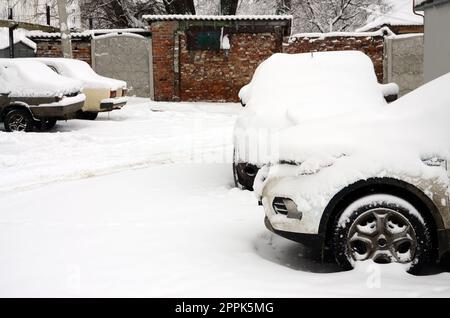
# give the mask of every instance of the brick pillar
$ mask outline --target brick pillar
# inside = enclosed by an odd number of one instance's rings
[[[174,51],[175,45],[175,33],[178,28],[178,21],[161,21],[159,22],[152,22],[150,26],[150,30],[152,34],[153,64],[154,84],[154,97],[156,101],[171,101],[176,100],[177,93],[175,89]]]

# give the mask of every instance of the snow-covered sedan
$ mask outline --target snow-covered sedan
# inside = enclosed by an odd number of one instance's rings
[[[81,92],[82,84],[78,81],[63,77],[55,73],[44,65],[33,61],[10,59],[4,58],[0,60],[0,119],[4,124],[5,130],[9,132],[14,131],[24,131],[29,132],[36,128],[40,130],[48,130],[54,127],[57,120],[67,120],[75,117],[76,112],[80,110],[84,105],[85,97]]]
[[[120,109],[127,104],[127,83],[123,81],[102,76],[98,74],[90,67],[88,63],[79,60],[62,58],[34,58],[34,60],[43,63],[60,75],[80,81],[83,86],[82,90],[86,97],[86,102],[82,109],[76,114],[79,119],[95,120],[100,112],[107,112]]]
[[[357,110],[379,108],[387,104],[386,100],[392,101],[398,93],[398,86],[393,83],[384,85],[378,84],[372,60],[360,51],[345,51],[343,52],[325,52],[301,54],[275,54],[262,63],[256,70],[250,83],[242,88],[239,94],[242,103],[245,107],[237,121],[234,133],[234,144],[235,148],[233,164],[233,170],[236,186],[246,189],[252,190],[254,179],[261,165],[266,162],[261,158],[267,154],[275,155],[276,145],[269,137],[273,132],[285,127],[322,118],[331,118],[340,114],[351,113]]]
[[[401,263],[408,272],[417,273],[424,264],[437,261],[450,251],[450,220],[448,159],[450,152],[450,92],[450,73],[423,86],[385,107],[360,111],[333,118],[290,126],[278,132],[278,157],[260,170],[255,181],[255,190],[265,211],[267,228],[284,237],[307,244],[312,244],[326,255],[332,255],[343,268],[352,269],[358,261],[372,261],[376,263]],[[325,88],[321,94],[334,94]]]

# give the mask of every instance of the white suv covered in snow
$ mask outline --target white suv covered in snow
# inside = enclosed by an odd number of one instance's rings
[[[268,154],[275,155],[274,141],[269,139],[273,132],[283,128],[309,122],[322,118],[330,118],[360,110],[379,108],[386,105],[386,100],[392,100],[398,93],[398,86],[394,83],[385,85],[378,84],[372,60],[360,51],[345,51],[343,52],[324,52],[301,54],[275,54],[263,62],[256,70],[251,82],[242,88],[239,94],[242,103],[245,107],[236,124],[234,134],[234,143],[235,149],[233,167],[236,185],[246,189],[252,189],[254,178],[258,170],[264,162],[263,157]],[[302,136],[297,138],[305,139],[309,136]]]
[[[424,263],[438,260],[450,250],[449,176],[447,170],[447,161],[450,151],[450,92],[450,73],[425,85],[385,107],[371,107],[342,116],[290,125],[276,133],[278,156],[260,170],[255,180],[255,191],[265,211],[267,228],[284,237],[300,242],[311,244],[332,255],[343,268],[351,269],[357,261],[373,261],[377,263],[402,263],[409,272],[417,272]],[[316,92],[333,98],[335,92],[324,87]]]

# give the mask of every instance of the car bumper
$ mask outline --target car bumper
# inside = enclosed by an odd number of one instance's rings
[[[120,109],[127,104],[128,99],[125,97],[121,97],[123,98],[107,99],[102,101],[100,105],[100,111],[111,111],[116,109]]]
[[[324,245],[324,240],[323,236],[316,234],[311,234],[297,233],[279,230],[275,229],[270,222],[268,217],[265,217],[264,222],[267,229],[272,232],[280,236],[285,238],[302,244],[312,248],[322,250]]]
[[[67,105],[48,105],[30,106],[30,110],[35,118],[40,119],[45,118],[49,118],[61,120],[65,120],[75,118],[75,113],[83,107],[85,101],[79,102],[81,101],[75,103]]]

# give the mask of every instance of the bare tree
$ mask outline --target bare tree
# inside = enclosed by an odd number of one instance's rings
[[[349,31],[356,29],[364,24],[373,12],[386,12],[389,6],[385,0],[323,0],[319,1],[307,0],[292,0],[292,13],[294,16],[295,29],[297,30],[318,32]]]
[[[82,20],[85,25],[89,25],[89,20],[92,20],[94,28],[116,28],[137,27],[141,27],[145,25],[141,18],[144,14],[162,14],[166,12],[164,5],[161,0],[89,0],[85,0],[80,3]]]
[[[239,2],[239,0],[220,0],[220,13],[223,15],[235,15],[236,13]]]
[[[67,4],[67,0],[59,0],[57,1],[58,9],[59,21],[61,36],[61,45],[63,56],[63,57],[67,58],[71,58],[73,57],[72,53],[72,49],[71,40],[70,30],[68,26]]]
[[[167,13],[170,14],[186,14],[195,15],[196,11],[195,10],[194,0],[163,0],[164,5]]]

